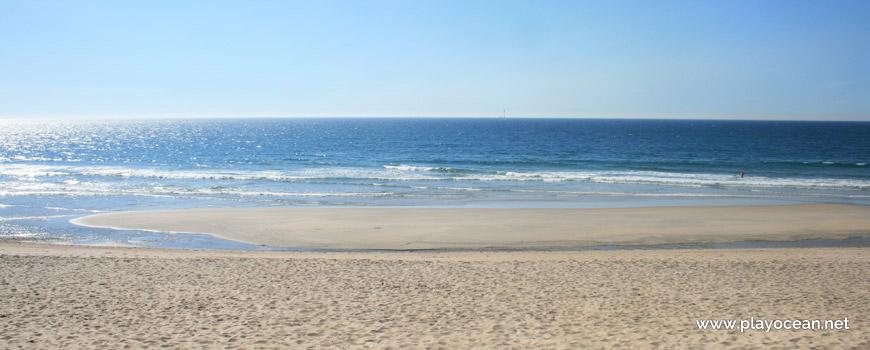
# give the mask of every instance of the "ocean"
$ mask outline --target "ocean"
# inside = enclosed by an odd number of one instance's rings
[[[320,119],[245,119],[98,121],[0,121],[0,239],[104,245],[223,249],[262,249],[200,235],[85,228],[69,224],[71,218],[105,212],[160,209],[295,206],[299,207],[368,206],[372,207],[597,208],[656,206],[833,203],[870,205],[870,122],[812,122],[778,121],[552,119],[328,118]]]

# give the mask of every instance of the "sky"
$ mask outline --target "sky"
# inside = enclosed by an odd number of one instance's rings
[[[495,117],[505,113],[509,117],[782,119],[799,120],[870,120],[870,1],[736,1],[429,1],[425,0],[381,1],[36,1],[0,0],[0,118],[301,117]]]

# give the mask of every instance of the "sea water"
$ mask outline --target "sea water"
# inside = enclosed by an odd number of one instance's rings
[[[70,218],[97,213],[136,210],[218,207],[393,207],[582,208],[699,205],[742,205],[819,203],[870,204],[870,122],[831,122],[674,120],[357,118],[341,119],[256,119],[93,121],[0,121],[0,238],[60,242],[169,247],[251,249],[255,247],[202,236],[85,228],[68,224]]]

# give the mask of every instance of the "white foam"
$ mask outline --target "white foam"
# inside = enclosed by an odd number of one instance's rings
[[[35,216],[13,217],[0,217],[0,222],[5,221],[30,220],[34,220],[45,221],[52,218],[63,217],[66,215],[57,215],[55,216]]]
[[[611,185],[631,185],[676,186],[690,188],[722,188],[745,189],[784,188],[816,190],[870,191],[870,180],[833,178],[776,178],[761,176],[742,177],[732,174],[675,173],[650,171],[544,171],[531,172],[513,171],[453,173],[436,168],[407,165],[388,165],[381,168],[356,168],[352,167],[314,168],[282,171],[272,170],[245,171],[213,169],[175,170],[159,168],[139,168],[112,166],[27,165],[16,164],[0,167],[0,175],[19,180],[0,182],[0,194],[16,195],[39,194],[80,195],[154,195],[158,196],[214,194],[218,195],[299,197],[372,196],[390,196],[394,193],[363,193],[359,191],[343,193],[291,191],[276,191],[274,186],[267,190],[253,190],[241,182],[258,181],[301,183],[320,183],[325,186],[338,185],[383,187],[410,181],[418,189],[431,189],[471,191],[478,186],[430,186],[419,183],[438,181],[482,182],[534,182],[555,183],[572,182]],[[128,179],[132,178],[157,179],[146,184],[110,180],[113,178]],[[239,185],[220,183],[221,187],[211,181],[199,182],[195,180],[239,181]],[[182,185],[170,180],[194,180]],[[510,186],[498,186],[510,191]]]
[[[41,177],[66,176],[106,177],[111,178],[142,178],[188,180],[234,180],[243,181],[262,180],[288,182],[305,180],[328,179],[353,179],[394,180],[399,181],[414,180],[439,179],[432,175],[409,173],[399,173],[375,169],[359,168],[346,168],[308,169],[281,171],[268,170],[258,171],[206,170],[166,170],[155,168],[134,168],[111,166],[92,166],[86,167],[72,166],[24,165],[17,164],[11,166],[0,168],[0,175],[14,177],[23,180],[33,179]]]
[[[384,168],[388,169],[404,171],[432,171],[437,169],[438,168],[430,167],[425,167],[406,165],[401,165],[395,166],[389,165],[385,165]]]
[[[57,207],[45,207],[45,209],[53,210],[58,211],[64,211],[83,212],[87,212],[96,213],[103,212],[100,210],[80,209],[76,209]]]

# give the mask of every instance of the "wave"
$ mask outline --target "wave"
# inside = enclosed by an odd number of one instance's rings
[[[9,157],[0,156],[0,163],[11,162],[69,162],[73,163],[82,162],[82,159],[72,158],[64,158],[56,157],[52,158],[44,157],[29,157],[21,155],[17,155]]]
[[[438,168],[430,167],[411,166],[409,165],[400,165],[396,166],[390,165],[385,165],[384,168],[393,170],[408,171],[431,171],[436,169]]]
[[[574,171],[506,171],[441,168],[406,165],[387,165],[380,168],[359,168],[345,167],[311,168],[288,170],[236,170],[202,169],[178,170],[162,168],[139,168],[112,166],[91,166],[12,165],[0,167],[0,176],[7,178],[2,189],[4,193],[33,190],[40,192],[47,190],[63,192],[67,191],[116,192],[118,186],[113,179],[124,180],[137,178],[158,180],[147,183],[157,183],[150,191],[163,194],[160,186],[188,187],[202,189],[222,185],[229,187],[250,186],[250,184],[231,184],[237,182],[265,181],[313,184],[381,187],[405,183],[437,189],[454,189],[478,187],[467,183],[481,182],[486,183],[534,182],[547,183],[582,183],[608,185],[665,186],[731,189],[785,188],[815,190],[870,191],[870,180],[861,178],[832,178],[748,176],[742,178],[734,174],[689,173],[679,172],[618,170]],[[447,181],[458,184],[432,186],[418,183]],[[220,194],[227,194],[230,189],[216,188]],[[513,186],[508,184],[492,185],[501,188]],[[174,180],[188,181],[182,186]],[[286,192],[291,196],[301,196],[294,192]],[[215,183],[210,181],[225,181],[231,183]],[[327,196],[324,191],[318,196]]]
[[[400,181],[425,180],[438,180],[437,174],[416,174],[412,172],[394,171],[366,168],[311,168],[281,171],[274,170],[244,171],[209,169],[182,170],[155,168],[133,168],[113,166],[93,166],[89,167],[69,166],[25,165],[15,165],[0,168],[0,175],[15,178],[23,181],[32,180],[43,177],[57,177],[61,176],[117,178],[121,179],[136,178],[180,180],[236,180],[241,181],[264,180],[280,182],[294,182],[307,180],[328,179],[336,180],[343,179],[391,180]]]
[[[67,211],[80,212],[99,213],[103,211],[99,210],[83,209],[71,208],[55,207],[51,206],[44,207],[44,210],[45,209],[57,211]]]
[[[401,165],[384,165],[383,168],[390,170],[406,171],[417,172],[435,172],[440,173],[453,174],[474,173],[474,170],[457,168],[443,167],[427,167],[423,166]]]
[[[396,196],[395,192],[290,192],[259,190],[247,190],[215,187],[197,188],[170,188],[158,187],[138,188],[134,187],[128,188],[108,185],[100,186],[65,186],[55,183],[26,184],[25,186],[18,186],[13,183],[0,183],[0,196],[21,195],[48,195],[71,196],[138,196],[160,198],[174,198],[180,196],[225,196],[248,197],[385,197]],[[61,207],[45,207],[49,209],[59,211],[67,210],[76,211],[99,212],[92,210],[59,208]]]
[[[621,183],[642,185],[646,184],[653,185],[659,184],[664,185],[695,186],[711,187],[711,186],[760,188],[771,187],[782,187],[804,189],[824,189],[833,190],[837,189],[850,190],[870,190],[870,181],[864,180],[828,178],[776,178],[760,176],[742,178],[734,175],[708,174],[687,174],[655,172],[626,172],[621,174],[596,176],[589,180],[600,183],[615,184]]]
[[[0,217],[0,222],[11,221],[27,220],[46,221],[53,218],[64,217],[63,215],[55,215],[53,216],[35,216],[13,217]]]

